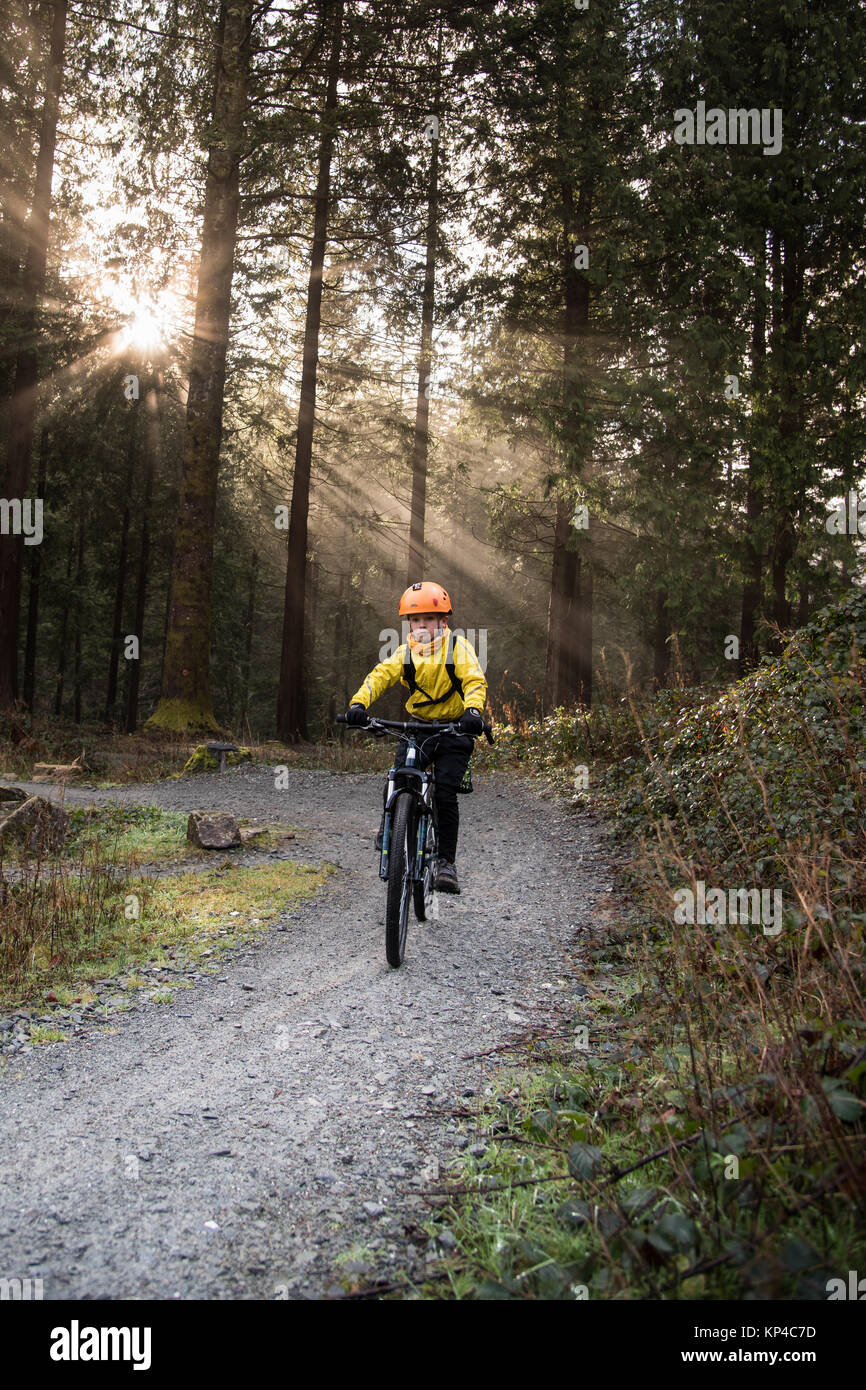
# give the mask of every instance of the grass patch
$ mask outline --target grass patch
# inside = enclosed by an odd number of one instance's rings
[[[65,1006],[94,999],[93,981],[125,975],[126,988],[154,988],[139,970],[155,962],[205,967],[208,958],[266,929],[274,918],[316,893],[335,866],[310,866],[286,860],[251,869],[233,865],[153,880],[106,870],[101,862],[79,857],[72,866],[56,862],[36,878],[34,872],[9,886],[0,942],[0,1007],[9,1009],[28,1004]],[[190,984],[165,980],[157,982],[174,990]]]
[[[110,805],[100,807],[64,807],[69,818],[66,837],[59,857],[67,863],[96,858],[105,864],[116,863],[131,867],[206,858],[209,852],[200,850],[189,844],[186,838],[187,815],[146,805]],[[12,841],[4,847],[5,862],[16,863],[32,860],[32,853],[19,842]]]
[[[835,1203],[829,1220],[826,1186],[815,1190],[799,1171],[805,1158],[818,1168],[824,1142],[820,1122],[813,1127],[810,1154],[791,1148],[776,1087],[767,1086],[761,1108],[750,1118],[723,1110],[729,1094],[716,1095],[716,1129],[705,1127],[702,1101],[689,1090],[687,1055],[646,1055],[639,1030],[607,1057],[585,1057],[553,1044],[545,1061],[527,1054],[525,1068],[498,1068],[493,1078],[498,1096],[479,1112],[477,1126],[485,1128],[488,1146],[482,1159],[462,1156],[445,1183],[453,1194],[427,1228],[434,1238],[443,1221],[457,1237],[458,1253],[444,1261],[448,1282],[425,1285],[425,1298],[577,1300],[827,1299],[826,1281],[863,1262],[866,1246],[861,1215],[846,1202]]]
[[[68,1039],[66,1033],[52,1027],[43,1025],[37,1025],[30,1029],[28,1041],[33,1045],[40,1045],[49,1044],[57,1042],[64,1042]]]
[[[168,861],[203,859],[209,853],[191,846],[186,838],[188,814],[168,811],[148,805],[111,805],[94,808],[73,808],[70,812],[69,832],[63,855],[72,859],[97,842],[105,858],[114,861],[125,861],[133,865],[152,865]]]
[[[64,850],[66,858],[74,858],[85,848],[98,842],[102,854],[109,860],[126,861],[135,866],[154,866],[180,862],[203,863],[213,859],[215,851],[199,849],[187,840],[188,813],[167,811],[147,804],[111,805],[95,808],[74,808],[70,813],[69,832]],[[221,853],[231,854],[276,848],[295,836],[299,828],[273,823],[262,827],[263,831],[251,843]],[[238,824],[244,828],[250,824],[248,818],[238,818]]]
[[[310,896],[323,885],[334,866],[312,866],[285,861],[257,868],[232,867],[162,879],[153,886],[146,915],[142,919],[143,941],[152,940],[174,948],[182,947],[188,961],[197,962],[206,950],[226,949],[226,936],[236,940],[255,935],[266,929],[273,919]]]

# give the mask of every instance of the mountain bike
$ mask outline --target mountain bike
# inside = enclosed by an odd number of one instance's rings
[[[438,843],[438,821],[435,797],[435,763],[423,769],[419,764],[419,753],[426,753],[426,745],[444,733],[462,733],[455,721],[399,722],[370,717],[366,726],[350,726],[378,737],[392,736],[407,745],[405,764],[389,769],[383,818],[379,876],[386,884],[386,958],[391,968],[398,968],[404,960],[411,897],[418,922],[425,921],[432,902]],[[483,731],[489,743],[494,743],[491,726],[485,723]],[[337,715],[337,723],[347,723],[346,715]]]

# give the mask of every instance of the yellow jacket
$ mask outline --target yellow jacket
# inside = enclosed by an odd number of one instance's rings
[[[405,708],[412,719],[446,721],[458,718],[467,707],[483,712],[487,695],[487,684],[474,649],[461,635],[453,639],[453,658],[455,674],[463,684],[463,699],[452,687],[445,666],[448,633],[447,629],[444,637],[423,648],[405,642],[389,657],[371,670],[358,690],[351,698],[350,704],[358,703],[367,708],[388,689],[399,681],[409,690],[403,673],[406,651],[412,651],[417,690],[407,700]],[[447,695],[440,702],[430,706],[423,701],[425,694],[438,701]]]

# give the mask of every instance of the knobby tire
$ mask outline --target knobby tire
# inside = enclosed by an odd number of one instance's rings
[[[423,881],[413,883],[414,908],[416,917],[419,922],[426,921],[428,911],[432,903],[436,858],[438,851],[438,825],[434,805],[428,818],[427,835],[425,850],[425,868]]]
[[[386,958],[392,968],[400,967],[404,957],[412,883],[411,873],[415,847],[408,842],[413,821],[411,793],[405,792],[398,795],[393,803],[389,855],[389,864],[386,897]]]

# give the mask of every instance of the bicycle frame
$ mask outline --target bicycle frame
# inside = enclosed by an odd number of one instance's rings
[[[395,736],[407,742],[406,760],[401,767],[393,766],[389,771],[384,813],[382,849],[380,853],[379,877],[388,880],[388,872],[392,808],[397,795],[407,791],[412,795],[416,834],[415,852],[411,876],[415,882],[423,878],[428,824],[434,812],[433,802],[435,785],[434,765],[424,769],[417,765],[417,755],[420,749],[416,734],[425,734],[431,739],[442,733],[460,733],[456,721],[425,721],[421,723],[384,720],[371,717],[366,725],[358,726],[359,730],[370,732],[379,737],[398,731]],[[483,724],[483,732],[488,742],[494,743],[490,724]],[[337,723],[347,723],[346,715],[337,715]]]
[[[426,742],[446,733],[461,733],[454,721],[399,722],[369,718],[365,724],[355,726],[380,737],[390,734],[406,744],[406,760],[399,767],[395,764],[389,769],[383,813],[379,875],[386,883],[385,930],[386,957],[390,966],[395,969],[403,963],[410,901],[414,899],[415,915],[420,922],[426,921],[428,904],[433,892],[433,857],[438,848],[438,834],[431,847],[429,829],[431,818],[436,826],[435,779],[435,750],[426,769],[419,765],[419,753],[424,754]],[[404,820],[401,806],[397,811],[401,840],[399,853],[406,861],[389,865],[394,807],[399,797],[409,794],[408,820]],[[491,726],[483,724],[483,731],[489,742],[493,743]],[[349,723],[346,715],[337,716],[337,723]],[[420,745],[416,735],[424,737]],[[407,838],[403,842],[404,825]]]
[[[397,796],[408,791],[414,799],[415,850],[412,871],[413,881],[419,881],[423,878],[425,853],[429,820],[433,813],[433,800],[435,785],[435,774],[433,766],[423,769],[415,765],[419,746],[413,732],[409,734],[405,763],[401,767],[393,766],[389,771],[385,804],[382,849],[380,855],[379,877],[386,881],[388,877],[392,808]]]

